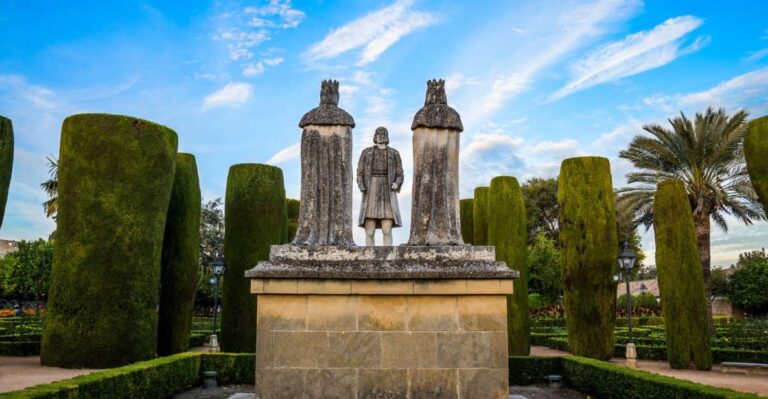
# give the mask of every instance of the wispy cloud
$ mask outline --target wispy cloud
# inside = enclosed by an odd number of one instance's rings
[[[245,14],[252,16],[248,22],[248,26],[259,27],[295,28],[301,23],[306,16],[304,12],[292,8],[290,0],[270,0],[269,4],[259,7],[249,6],[244,9]]]
[[[266,163],[273,165],[277,165],[287,161],[295,159],[299,157],[301,152],[301,144],[302,143],[298,142],[287,147],[282,149],[273,155]]]
[[[431,26],[437,22],[437,17],[431,13],[413,10],[413,0],[399,0],[394,3],[379,10],[370,13],[332,31],[321,41],[311,46],[305,55],[308,61],[315,61],[333,58],[354,49],[362,47],[357,64],[361,66],[366,65],[374,61],[390,47],[396,43],[403,37],[420,28]]]
[[[238,83],[234,82],[227,84],[223,87],[207,96],[205,98],[203,102],[203,109],[207,110],[218,107],[237,107],[249,101],[253,95],[253,88],[251,84],[242,82]]]
[[[268,58],[258,62],[247,64],[244,67],[242,71],[243,76],[250,77],[257,76],[261,74],[265,71],[267,67],[277,66],[285,60],[281,57],[275,57],[273,58]]]
[[[765,48],[760,50],[749,52],[747,57],[744,58],[744,61],[751,62],[756,62],[768,56],[768,48]]]
[[[687,47],[683,47],[684,42],[683,37],[699,27],[704,21],[692,16],[682,16],[669,19],[649,30],[636,33],[629,35],[622,40],[606,44],[593,51],[584,58],[577,61],[571,68],[573,74],[571,81],[552,95],[549,100],[556,100],[593,86],[636,74],[666,65],[681,56],[698,50],[706,45],[707,39],[699,38]]]

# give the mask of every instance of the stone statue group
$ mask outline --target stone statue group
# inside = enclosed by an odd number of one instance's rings
[[[298,125],[303,129],[301,144],[301,206],[294,245],[322,245],[355,246],[352,236],[352,168],[351,162],[353,117],[338,106],[339,96],[338,81],[322,81],[320,105],[304,115]],[[444,80],[429,80],[425,104],[417,113],[412,123],[414,160],[413,196],[409,245],[463,245],[460,226],[458,184],[459,134],[463,129],[459,114],[447,104]],[[358,163],[356,181],[363,195],[358,223],[366,232],[366,245],[373,246],[375,229],[382,229],[384,246],[392,246],[392,228],[402,226],[397,196],[405,179],[399,152],[390,146],[387,128],[379,127],[374,134],[374,145],[363,150]]]

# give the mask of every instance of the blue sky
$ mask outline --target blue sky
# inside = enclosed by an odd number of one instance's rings
[[[402,153],[407,176],[400,202],[406,226],[395,231],[396,242],[407,240],[411,181],[410,121],[423,102],[426,79],[446,78],[449,101],[463,116],[461,190],[465,196],[497,175],[555,177],[562,159],[579,155],[602,155],[611,159],[614,184],[619,188],[631,166],[616,157],[644,123],[660,122],[682,110],[689,114],[712,105],[734,110],[747,107],[754,117],[768,113],[768,2],[751,0],[705,1],[618,0],[498,1],[468,2],[403,0],[395,1],[69,1],[5,0],[0,5],[0,112],[14,121],[17,148],[10,197],[0,237],[14,239],[45,237],[55,226],[42,212],[43,193],[38,184],[47,178],[46,155],[58,153],[61,122],[67,115],[89,111],[132,115],[167,125],[179,133],[179,150],[197,155],[203,195],[207,200],[224,195],[228,166],[245,162],[271,163],[284,169],[288,196],[299,196],[298,122],[302,114],[318,104],[320,80],[330,77],[341,81],[341,105],[356,118],[354,158],[371,142],[375,127],[388,126],[392,145]],[[740,252],[765,246],[768,226],[764,221],[748,228],[733,221],[729,234],[713,234],[713,264],[731,264]],[[648,232],[642,241],[652,263],[654,237]],[[361,228],[355,240],[364,242]]]

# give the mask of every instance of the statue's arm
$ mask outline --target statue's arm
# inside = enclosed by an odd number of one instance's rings
[[[404,179],[404,174],[401,159],[398,151],[394,153],[395,163],[395,179],[394,183],[398,186],[397,187],[396,191],[399,193],[403,183]]]
[[[365,192],[366,190],[364,179],[365,165],[366,167],[367,162],[365,161],[367,157],[367,151],[364,150],[361,155],[359,159],[357,170],[357,178],[356,178],[359,189],[361,192]]]

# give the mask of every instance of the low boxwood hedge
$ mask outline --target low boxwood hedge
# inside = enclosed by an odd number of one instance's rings
[[[555,374],[562,374],[562,362],[560,357],[542,357],[520,356],[510,356],[508,360],[509,370],[509,385],[530,385],[545,382],[548,375]]]
[[[39,355],[40,351],[40,341],[27,341],[15,340],[13,341],[0,341],[0,356],[28,356]]]
[[[222,385],[245,384],[254,384],[255,376],[255,357],[253,353],[208,353],[202,355],[200,368],[200,372],[207,371],[216,371],[218,383]]]
[[[198,384],[200,380],[200,373],[201,353],[183,353],[176,355],[154,359],[116,368],[96,372],[51,384],[44,384],[18,391],[0,394],[0,398],[5,399],[37,398],[104,399],[164,398],[174,393],[183,391]]]

